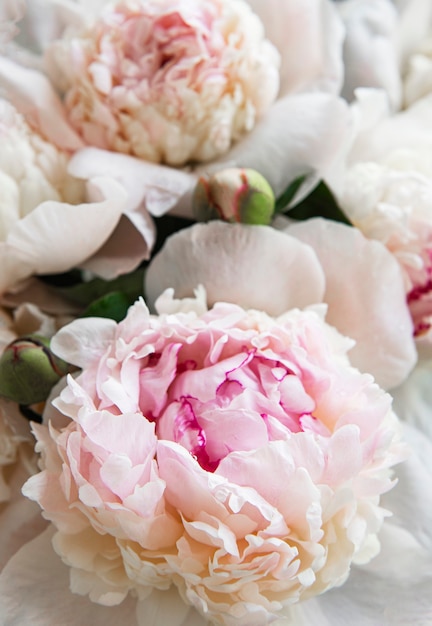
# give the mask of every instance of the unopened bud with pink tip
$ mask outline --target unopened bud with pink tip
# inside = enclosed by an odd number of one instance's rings
[[[193,197],[193,208],[196,218],[201,221],[218,218],[228,222],[237,223],[266,225],[270,224],[275,208],[275,199],[273,191],[266,179],[258,172],[252,169],[230,168],[218,172],[207,178],[201,177],[196,186]]]

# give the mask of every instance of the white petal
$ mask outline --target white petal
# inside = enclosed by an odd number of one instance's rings
[[[160,253],[155,256],[147,270],[145,292],[149,302],[153,305],[158,296],[167,288],[173,287],[178,298],[192,296],[195,288],[201,284],[206,288],[209,305],[219,301],[232,302],[244,307],[267,311],[270,315],[278,315],[292,308],[300,308],[322,301],[324,283],[322,271],[313,252],[308,246],[300,245],[297,240],[269,227],[236,225],[215,221],[208,224],[198,224],[190,228],[180,231],[168,239]]]
[[[409,56],[412,54],[422,40],[429,34],[432,23],[432,3],[428,0],[395,0],[395,4],[399,10],[400,14],[398,26],[398,32],[397,43],[403,70]]]
[[[83,142],[68,123],[60,100],[46,77],[37,71],[25,68],[3,57],[0,57],[0,80],[8,98],[23,115],[50,141],[60,148],[67,150],[76,150],[83,146]]]
[[[349,155],[350,163],[361,161],[383,161],[392,151],[413,150],[415,154],[421,151],[428,157],[432,148],[432,95],[421,99],[407,109],[392,115],[386,106],[384,94],[381,90],[367,89],[358,89],[356,93],[357,101],[355,105],[355,113],[360,123],[356,138]]]
[[[292,180],[302,175],[316,171],[323,178],[339,162],[351,139],[351,113],[345,101],[325,93],[309,93],[285,97],[277,101],[256,127],[230,150],[225,157],[197,170],[199,172],[228,166],[249,167],[259,171],[269,182],[277,196],[283,192]]]
[[[323,268],[326,278],[326,290],[324,298],[329,307],[326,319],[342,333],[356,340],[356,344],[349,354],[351,362],[362,371],[372,373],[381,387],[390,388],[401,383],[408,375],[416,360],[411,317],[406,303],[405,292],[399,267],[394,258],[382,244],[366,239],[357,229],[338,223],[319,218],[302,222],[289,227],[286,231],[314,248]]]
[[[408,460],[397,467],[398,484],[383,498],[382,505],[393,512],[393,516],[387,519],[380,534],[381,553],[366,566],[353,567],[347,582],[341,587],[328,592],[319,597],[294,607],[293,613],[298,612],[299,619],[295,621],[296,626],[315,624],[322,626],[408,626],[427,626],[432,623],[432,494],[430,486],[432,478],[432,443],[428,441],[415,429],[405,428],[405,436],[414,451]]]
[[[342,54],[342,45],[344,29],[334,5],[327,0],[264,0],[247,0],[253,10],[260,18],[264,25],[266,37],[277,47],[282,57],[281,76],[281,95],[291,92],[310,89],[339,93],[343,73]]]
[[[39,506],[21,495],[14,501],[1,506],[0,513],[1,541],[0,544],[0,571],[10,558],[25,544],[43,531],[48,523],[42,518]]]
[[[406,422],[412,424],[432,440],[432,362],[429,360],[418,364],[405,382],[400,386],[392,390],[393,402],[394,409],[398,416]]]
[[[156,237],[156,229],[150,216],[146,212],[142,215],[130,213],[121,217],[113,233],[102,247],[90,258],[80,265],[85,268],[101,277],[109,280],[121,274],[127,273],[133,270],[144,260],[148,259]],[[137,216],[133,223],[129,218]],[[139,229],[134,226],[138,223]]]
[[[106,607],[95,604],[86,598],[69,592],[69,570],[54,551],[51,544],[52,526],[18,551],[8,563],[0,576],[0,614],[2,618],[2,626],[60,626],[117,626],[121,624],[136,626],[135,609],[135,601],[128,599],[118,606]]]
[[[384,88],[394,108],[399,106],[401,98],[401,79],[399,69],[399,61],[395,41],[395,35],[397,23],[397,12],[391,0],[347,0],[337,5],[344,20],[347,29],[347,33],[344,46],[345,74],[345,80],[342,95],[349,100],[353,99],[354,91],[358,86]]]
[[[115,321],[107,318],[94,318],[91,317],[74,320],[69,324],[60,329],[52,339],[50,345],[53,352],[65,360],[79,367],[84,368],[104,353],[107,346],[113,341],[117,325]]]
[[[90,181],[89,190],[94,202],[75,205],[53,201],[43,202],[25,217],[17,222],[10,231],[7,242],[0,246],[0,255],[4,255],[10,267],[3,267],[0,279],[0,291],[12,286],[17,279],[26,277],[33,273],[57,273],[68,270],[84,261],[98,250],[105,242],[113,231],[121,217],[125,204],[125,192],[115,180],[99,178]]]
[[[168,591],[161,591],[155,590],[146,598],[138,602],[137,607],[137,618],[139,626],[207,626],[208,622],[202,618],[199,614],[184,603],[175,587],[171,587]]]
[[[72,157],[68,169],[69,173],[78,178],[87,179],[103,175],[112,177],[120,181],[128,193],[127,212],[135,211],[139,212],[146,211],[157,217],[174,208],[184,195],[194,187],[196,181],[196,177],[184,171],[143,161],[130,156],[89,147],[79,151]]]

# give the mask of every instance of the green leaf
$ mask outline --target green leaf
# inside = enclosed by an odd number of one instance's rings
[[[295,179],[290,183],[282,194],[277,198],[275,206],[275,213],[279,213],[283,212],[290,203],[303,183],[308,176],[305,174]]]
[[[320,217],[344,223],[348,225],[353,225],[339,206],[331,191],[322,180],[309,195],[301,202],[293,208],[286,211],[286,215],[290,218],[296,220],[304,220],[316,217]]]
[[[129,297],[123,292],[116,291],[106,294],[92,302],[86,309],[82,315],[84,317],[98,317],[109,318],[119,322],[124,319],[127,313],[128,309],[132,303]]]
[[[79,306],[88,307],[93,301],[113,292],[122,292],[128,299],[130,305],[139,297],[143,295],[144,269],[138,269],[131,273],[120,276],[114,280],[108,281],[98,278],[93,279],[87,282],[81,282],[70,287],[57,289],[62,295]]]

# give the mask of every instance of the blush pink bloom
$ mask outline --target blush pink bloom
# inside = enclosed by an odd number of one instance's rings
[[[200,175],[233,166],[253,168],[263,174],[278,196],[295,177],[309,175],[302,193],[339,162],[351,132],[351,118],[346,102],[338,97],[343,78],[342,45],[344,30],[335,5],[329,0],[243,0],[167,1],[160,2],[124,1],[113,4],[102,1],[34,0],[26,5],[26,15],[17,25],[21,31],[0,59],[0,77],[8,97],[55,143],[76,152],[69,172],[84,179],[109,173],[127,187],[128,207],[137,222],[139,215],[160,215],[170,210],[191,218],[190,195]],[[187,162],[184,169],[160,164],[160,160],[176,165]],[[5,0],[6,8],[16,0]]]
[[[401,271],[392,254],[379,242],[369,240],[357,229],[328,220],[314,219],[285,226],[285,221],[279,218],[280,231],[270,227],[258,226],[236,225],[215,221],[182,230],[167,239],[161,251],[153,257],[146,274],[145,292],[151,306],[166,288],[172,287],[179,298],[191,296],[199,283],[205,287],[209,306],[220,300],[232,302],[247,308],[256,308],[277,316],[293,308],[299,308],[322,303],[328,307],[326,320],[343,334],[355,339],[355,344],[350,353],[350,361],[362,371],[371,373],[382,387],[389,389],[401,383],[413,368],[417,358],[413,336],[413,325],[407,304]]]
[[[113,5],[107,5],[91,25],[56,42],[47,51],[48,59],[65,95],[64,102],[72,125],[89,145],[135,155],[150,161],[179,165],[191,160],[208,161],[226,152],[234,141],[251,129],[276,98],[279,87],[279,53],[265,38],[262,24],[244,0],[149,0],[145,2],[134,0],[123,0]]]
[[[394,256],[402,271],[407,301],[411,312],[418,349],[430,352],[432,313],[432,220],[431,204],[432,198],[432,135],[431,96],[418,101],[407,110],[394,114],[390,113],[384,94],[376,90],[359,90],[353,108],[357,122],[354,142],[348,155],[346,171],[335,182],[334,188],[340,205],[354,225],[369,239],[381,242]]]
[[[150,315],[143,301],[137,301],[121,324],[99,319],[77,320],[57,333],[52,345],[55,351],[84,370],[76,379],[69,378],[67,386],[54,403],[61,414],[48,426],[35,426],[38,450],[42,453],[42,472],[28,481],[23,492],[37,501],[56,528],[53,547],[71,569],[71,590],[104,605],[118,605],[130,590],[135,590],[148,608],[165,594],[169,604],[176,588],[183,601],[182,616],[190,610],[191,624],[198,611],[209,623],[237,625],[264,624],[280,616],[291,620],[291,605],[345,582],[352,563],[367,563],[379,550],[378,532],[387,513],[380,506],[380,496],[392,487],[390,467],[404,457],[398,439],[398,423],[390,408],[391,400],[373,381],[350,366],[345,352],[352,343],[325,324],[318,312],[293,310],[277,318],[221,302],[207,312],[203,294],[199,289],[196,300],[174,301],[169,291],[159,300],[160,315]],[[137,612],[139,624],[148,624],[144,607]]]
[[[381,241],[397,259],[403,271],[407,299],[413,319],[415,337],[420,338],[430,334],[432,323],[432,179],[412,170],[400,171],[372,161],[354,165],[347,174],[344,192],[340,199],[342,207],[353,223],[358,228],[369,238]]]

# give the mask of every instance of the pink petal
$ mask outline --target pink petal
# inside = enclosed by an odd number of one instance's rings
[[[404,287],[399,267],[394,258],[382,244],[366,239],[357,229],[319,218],[299,223],[289,227],[286,231],[313,247],[321,263],[326,277],[326,290],[324,299],[328,306],[327,321],[344,334],[356,340],[356,344],[349,354],[351,362],[361,370],[373,374],[380,386],[390,388],[399,384],[407,377],[416,360],[416,351],[412,333],[412,322],[406,302]]]
[[[199,224],[179,232],[167,240],[161,252],[155,256],[148,269],[146,277],[146,296],[153,305],[159,295],[168,287],[173,287],[177,297],[181,298],[193,295],[193,291],[200,283],[206,288],[209,305],[219,301],[231,302],[246,308],[254,308],[265,311],[272,315],[278,315],[294,307],[300,308],[322,301],[324,286],[322,271],[311,249],[292,238],[269,227],[234,225],[218,222]]]

